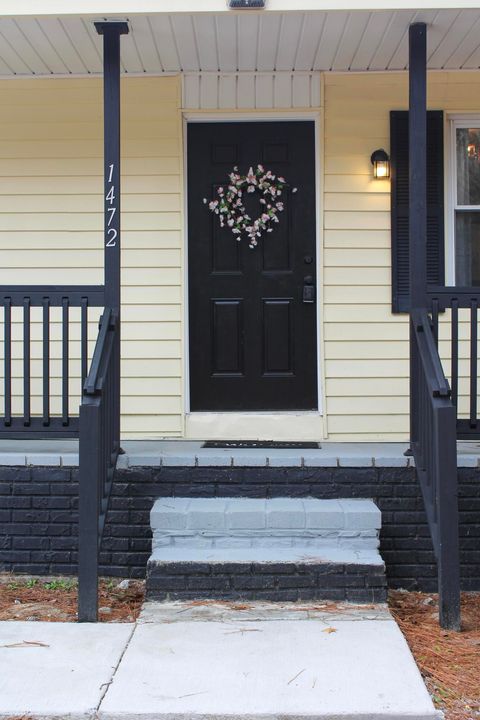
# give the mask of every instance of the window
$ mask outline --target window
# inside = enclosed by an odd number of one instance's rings
[[[480,118],[471,119],[454,120],[452,124],[452,166],[453,172],[452,176],[453,222],[454,246],[453,261],[455,284],[459,286],[480,286]]]

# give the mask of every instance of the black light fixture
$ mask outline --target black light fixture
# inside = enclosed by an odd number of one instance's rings
[[[383,149],[377,149],[372,153],[371,158],[371,162],[373,166],[373,174],[374,178],[379,179],[388,179],[390,176],[390,159],[388,153]]]
[[[265,6],[265,0],[227,0],[228,7],[231,9],[263,9]]]

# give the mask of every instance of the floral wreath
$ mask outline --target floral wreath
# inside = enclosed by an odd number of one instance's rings
[[[279,223],[278,214],[284,210],[284,203],[279,200],[286,183],[283,177],[277,176],[259,164],[255,171],[250,167],[247,175],[241,175],[236,165],[228,176],[229,182],[227,189],[221,186],[216,190],[218,198],[208,202],[207,198],[202,199],[204,203],[208,205],[209,209],[219,217],[221,227],[228,226],[239,241],[243,232],[249,237],[249,247],[253,249],[264,231],[269,232],[273,231],[272,223]],[[254,221],[247,213],[242,199],[244,192],[254,193],[257,189],[263,194],[259,201],[264,207],[261,215]],[[293,188],[291,192],[296,193],[297,188]]]

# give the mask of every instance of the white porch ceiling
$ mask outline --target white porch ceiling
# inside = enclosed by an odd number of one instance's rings
[[[416,20],[428,23],[428,65],[430,69],[476,69],[480,67],[480,8],[472,9],[345,11],[211,13],[186,13],[135,15],[129,18],[131,33],[122,38],[122,70],[129,74],[193,72],[352,71],[404,70],[408,64],[408,25]],[[50,17],[0,17],[0,76],[33,76],[101,74],[102,70],[102,43],[93,26],[94,17],[69,16]]]

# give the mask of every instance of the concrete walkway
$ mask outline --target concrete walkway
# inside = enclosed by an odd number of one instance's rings
[[[345,607],[333,612],[295,604],[281,606],[262,603],[197,605],[188,602],[145,606],[138,624],[84,624],[25,622],[0,622],[0,717],[28,716],[34,718],[97,718],[101,720],[177,720],[191,718],[214,719],[314,718],[320,720],[432,720],[442,715],[435,711],[416,666],[399,629],[383,606],[360,608]]]

